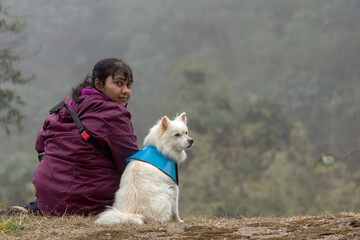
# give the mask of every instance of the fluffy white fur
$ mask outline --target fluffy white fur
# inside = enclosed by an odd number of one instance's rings
[[[143,224],[144,222],[157,221],[161,222],[174,221],[182,222],[178,213],[178,200],[179,190],[177,185],[171,178],[155,167],[147,163],[135,160],[132,160],[127,166],[121,178],[119,190],[115,193],[115,201],[112,207],[109,207],[105,212],[101,213],[95,221],[96,224],[107,225],[122,223],[130,223]],[[185,151],[191,148],[194,140],[188,136],[187,121],[186,114],[183,113],[172,121],[165,116],[160,119],[155,126],[152,127],[144,140],[144,146],[151,145],[155,147],[165,156],[179,164],[185,161],[186,157]]]

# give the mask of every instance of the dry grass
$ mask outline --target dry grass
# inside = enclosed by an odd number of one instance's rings
[[[287,218],[269,218],[265,217],[257,218],[243,218],[239,219],[219,218],[188,218],[184,219],[185,223],[158,223],[146,224],[141,226],[125,224],[108,227],[97,226],[93,224],[94,217],[42,217],[23,214],[9,217],[7,216],[0,216],[0,240],[7,239],[11,240],[16,239],[26,240],[49,239],[75,239],[79,240],[84,239],[154,239],[360,239],[360,213],[340,213],[335,215],[313,216],[302,216]]]

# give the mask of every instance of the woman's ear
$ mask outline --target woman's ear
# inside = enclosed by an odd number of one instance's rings
[[[103,85],[101,81],[97,78],[96,78],[94,82],[94,85],[97,90],[102,91],[103,89]]]

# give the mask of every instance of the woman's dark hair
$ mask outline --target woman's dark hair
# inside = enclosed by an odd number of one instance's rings
[[[73,88],[71,94],[72,98],[76,103],[80,103],[83,99],[79,99],[79,96],[83,88],[92,88],[96,89],[95,84],[95,79],[99,79],[103,86],[104,85],[107,77],[110,76],[114,77],[116,74],[123,73],[126,80],[133,82],[133,77],[131,68],[123,61],[121,59],[113,58],[106,58],[97,62],[94,67],[91,73],[86,76],[82,83],[80,83],[77,87]]]

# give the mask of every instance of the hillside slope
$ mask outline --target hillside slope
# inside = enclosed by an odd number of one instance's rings
[[[146,224],[142,226],[128,225],[120,225],[108,227],[101,227],[93,224],[94,217],[39,217],[27,215],[7,216],[0,216],[0,240],[7,239],[11,240],[19,239],[23,240],[27,239],[31,240],[44,239],[74,239],[78,240],[85,239],[178,239],[360,239],[360,213],[338,213],[340,214],[317,216],[299,216],[287,218],[273,218],[267,217],[234,219],[222,218],[185,218],[183,223],[166,223],[162,224],[158,223]]]

